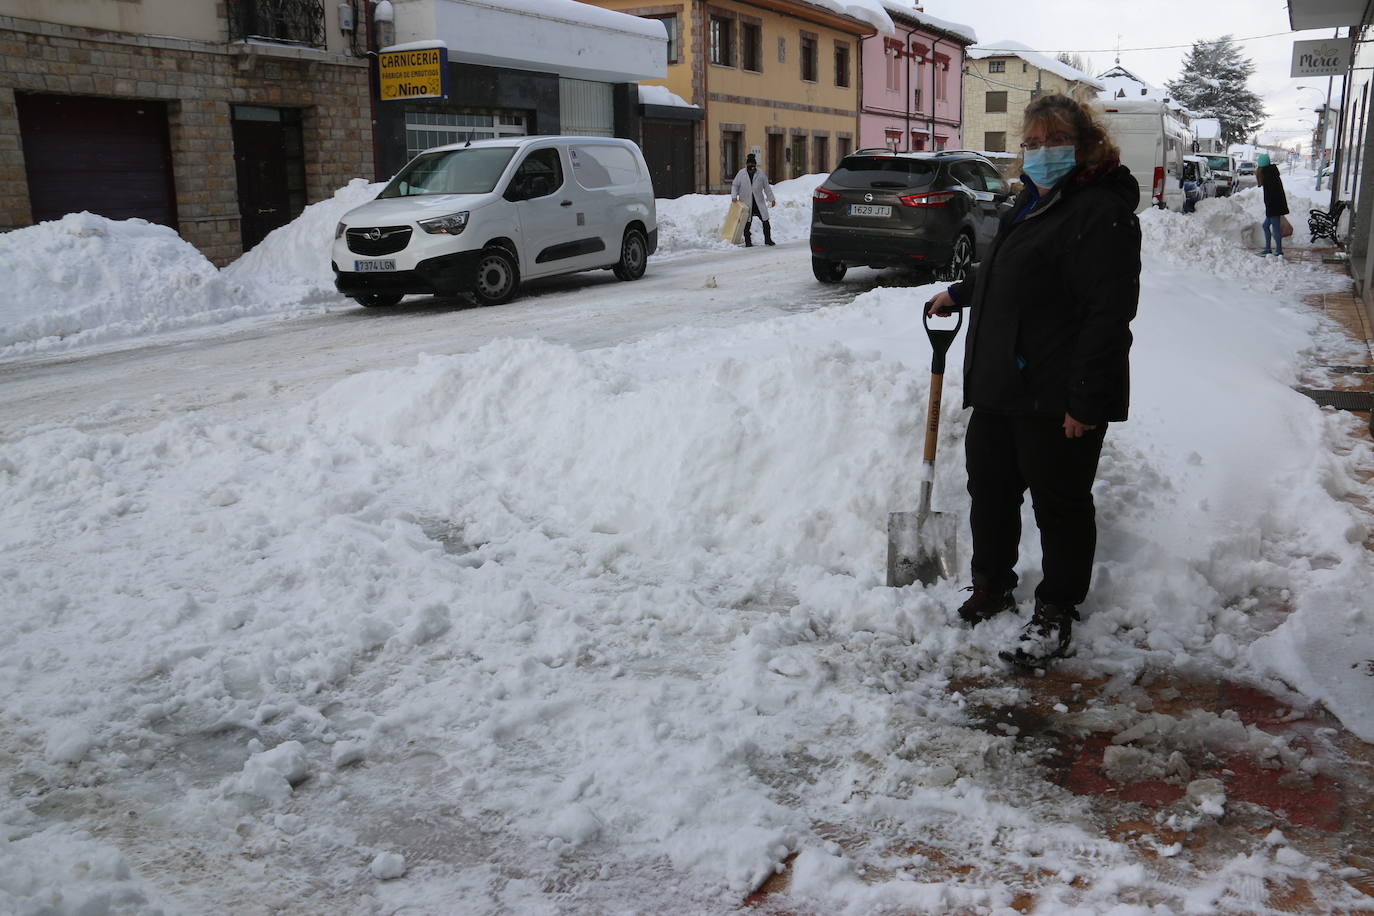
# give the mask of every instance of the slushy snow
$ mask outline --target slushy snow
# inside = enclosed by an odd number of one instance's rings
[[[1061,911],[1119,912],[1118,889],[1145,886],[1175,911],[1209,912],[1233,882],[1309,874],[1313,865],[1279,840],[1181,888],[1151,876],[1127,848],[1080,828],[1085,802],[1051,786],[1009,797],[1028,777],[1011,738],[974,728],[951,679],[997,675],[996,653],[1021,622],[1007,617],[969,631],[954,616],[963,581],[895,590],[882,584],[887,512],[911,507],[930,374],[919,308],[934,288],[875,288],[846,304],[728,329],[684,328],[618,347],[580,352],[533,338],[500,340],[466,356],[425,355],[407,367],[358,373],[301,406],[228,425],[191,413],[129,435],[53,428],[0,443],[0,758],[11,775],[0,801],[0,912],[159,913],[287,909],[321,912],[724,912],[785,866],[798,911],[850,913],[1005,910],[1024,870],[1062,876],[1041,898]],[[1359,737],[1374,742],[1374,647],[1367,517],[1352,506],[1370,450],[1350,445],[1353,421],[1292,391],[1316,357],[1351,347],[1329,321],[1297,301],[1331,275],[1238,249],[1263,206],[1249,191],[1182,214],[1143,213],[1145,267],[1133,359],[1132,418],[1109,431],[1097,487],[1100,539],[1094,588],[1080,628],[1074,671],[1129,680],[1148,669],[1214,670],[1331,710]],[[165,228],[80,214],[0,236],[0,357],[9,360],[193,327],[352,308],[330,290],[327,247],[339,215],[376,191],[357,181],[219,272]],[[1230,720],[1184,721],[1160,714],[1119,722],[1111,766],[1187,785],[1201,818],[1224,810],[1226,799],[1156,751],[1162,737],[1256,756],[1302,772],[1304,751]],[[737,256],[718,236],[722,197],[659,201],[663,256],[710,247]],[[961,382],[947,375],[935,508],[964,517]],[[927,883],[905,850],[912,840],[988,866],[957,886]],[[780,236],[804,238],[813,177],[778,184]],[[1039,578],[1034,529],[1027,507],[1022,593]],[[1293,212],[1307,205],[1294,179]]]

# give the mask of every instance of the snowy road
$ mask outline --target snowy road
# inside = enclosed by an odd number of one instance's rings
[[[839,286],[823,287],[812,277],[804,240],[766,249],[696,252],[651,262],[648,274],[639,283],[623,284],[604,271],[530,283],[522,297],[504,306],[482,309],[463,301],[412,298],[396,308],[367,310],[341,299],[337,309],[315,317],[252,322],[185,333],[91,355],[36,358],[0,364],[0,440],[10,440],[48,426],[73,425],[84,430],[133,431],[170,416],[210,410],[226,420],[299,403],[354,372],[411,364],[419,353],[446,354],[473,352],[494,339],[535,337],[581,350],[618,345],[678,326],[721,327],[847,301],[878,283],[878,273],[857,269]],[[890,272],[882,276],[885,286],[904,282]]]

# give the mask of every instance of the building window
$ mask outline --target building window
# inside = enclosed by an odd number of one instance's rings
[[[527,133],[524,114],[512,112],[482,113],[438,113],[419,111],[406,111],[405,124],[407,156],[412,157],[429,148],[467,140],[487,139],[499,137],[523,135]]]
[[[796,178],[807,174],[807,137],[803,135],[796,135],[792,137],[791,154],[791,177]]]
[[[917,111],[921,110],[922,98],[922,90],[919,85],[913,90],[913,109]]]
[[[742,21],[740,25],[741,39],[741,65],[744,70],[762,72],[762,28],[760,24]]]
[[[900,89],[901,85],[902,65],[901,43],[892,39],[885,39],[884,49],[886,64],[886,88],[895,91]]]
[[[742,160],[741,151],[743,143],[743,132],[732,130],[722,131],[721,149],[722,157],[722,183],[731,181],[742,167]]]
[[[1022,64],[1022,72],[1025,73],[1028,71],[1028,64],[1024,62]]]
[[[948,63],[942,63],[938,61],[935,64],[935,79],[936,85],[935,90],[936,101],[940,102],[944,102],[948,100],[948,78],[949,70]]]
[[[778,63],[785,63],[787,54],[786,49],[786,38],[781,36],[778,39]]]
[[[1006,61],[1002,60],[990,60],[988,69],[990,73],[1004,73]]]
[[[829,171],[827,166],[828,160],[828,146],[829,142],[827,137],[818,136],[813,138],[814,160],[814,171],[818,173],[824,173]]]
[[[989,91],[985,93],[985,111],[989,113],[1005,113],[1007,109],[1008,93],[1005,91]]]
[[[984,150],[992,152],[1002,152],[1006,151],[1006,131],[985,132]]]
[[[901,139],[902,135],[901,131],[893,129],[885,129],[885,145],[894,152],[900,150]]]
[[[710,63],[729,67],[734,66],[733,39],[733,21],[727,18],[716,16],[710,16]]]
[[[850,87],[850,49],[847,43],[836,41],[835,46],[835,86],[845,88]]]
[[[801,34],[800,41],[801,77],[803,81],[814,82],[818,81],[818,65],[817,42],[816,36],[805,33]]]
[[[948,138],[940,135],[936,135],[935,140],[934,149],[937,151],[946,150]]]
[[[680,48],[680,31],[678,17],[674,14],[667,15],[655,15],[641,17],[648,19],[662,22],[668,37],[667,52],[667,64],[681,63]]]
[[[837,159],[842,159],[847,156],[852,152],[852,139],[848,137],[839,137],[837,140]]]

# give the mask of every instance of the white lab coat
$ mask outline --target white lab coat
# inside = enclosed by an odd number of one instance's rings
[[[751,183],[747,168],[743,168],[736,174],[732,186],[732,199],[743,201],[747,208],[751,199],[757,206],[762,219],[766,221],[769,219],[769,206],[776,202],[774,193],[763,169],[756,169]]]

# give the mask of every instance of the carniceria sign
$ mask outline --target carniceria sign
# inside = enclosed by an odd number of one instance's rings
[[[383,101],[398,101],[447,97],[447,47],[431,43],[391,47],[378,53],[378,84],[379,98]]]
[[[1331,76],[1344,74],[1349,66],[1351,45],[1349,38],[1330,38],[1317,40],[1295,41],[1293,46],[1291,77]]]

